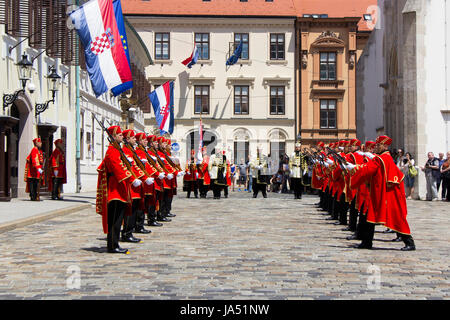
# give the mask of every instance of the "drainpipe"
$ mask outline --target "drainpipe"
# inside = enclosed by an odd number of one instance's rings
[[[75,86],[76,84],[76,193],[79,193],[81,190],[81,184],[80,161],[80,122],[80,90],[79,86],[80,80],[80,67],[77,65],[75,68],[76,81]],[[76,57],[79,62],[79,43],[80,42],[76,41],[76,45],[75,47],[76,53]],[[79,0],[76,0],[76,5],[79,6]]]

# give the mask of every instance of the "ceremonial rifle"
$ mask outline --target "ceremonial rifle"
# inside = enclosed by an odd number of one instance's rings
[[[127,145],[128,149],[132,151],[133,155],[137,165],[144,173],[147,177],[151,177],[150,173],[149,175],[145,168],[145,164],[143,164],[141,160],[135,151],[133,147],[129,142],[124,139],[124,143]]]
[[[103,131],[107,133],[107,138],[110,143],[120,152],[121,159],[122,161],[126,166],[128,170],[132,175],[135,179],[139,179],[137,177],[132,170],[132,166],[119,144],[113,137],[110,132],[106,129],[102,122],[101,122],[96,118],[95,114],[92,114],[94,118],[98,123],[101,127]]]
[[[164,150],[163,148],[160,148],[161,151],[165,156],[169,164],[170,165],[174,168],[178,170],[179,171],[183,171],[183,170],[178,164],[174,163],[172,159],[169,156]]]
[[[157,151],[154,146],[152,146],[148,148],[155,154],[155,155],[157,159],[157,161],[158,163],[165,172],[166,173],[168,173],[168,170],[167,170],[163,161],[159,156],[157,152]]]
[[[140,145],[138,145],[138,148],[143,151],[145,152],[147,159],[153,167],[159,171],[159,172],[163,172],[164,171],[160,166],[151,156],[147,151],[144,146]]]
[[[337,161],[340,167],[343,171],[348,172],[348,171],[345,167],[344,163],[347,163],[347,161],[335,151],[328,147],[327,148],[327,149],[332,157]]]

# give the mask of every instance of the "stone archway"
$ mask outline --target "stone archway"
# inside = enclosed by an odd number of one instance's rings
[[[210,155],[213,153],[215,153],[218,141],[218,138],[215,132],[204,128],[203,133],[203,146],[207,148],[207,154]],[[186,139],[186,159],[189,159],[191,154],[191,150],[195,150],[195,157],[197,157],[198,148],[199,144],[199,138],[200,140],[198,129],[187,134]]]

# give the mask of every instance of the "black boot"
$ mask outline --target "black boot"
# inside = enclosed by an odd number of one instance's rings
[[[412,236],[408,235],[402,235],[402,238],[405,244],[405,247],[401,248],[402,251],[412,251],[416,250],[415,244],[413,239]]]
[[[58,198],[58,180],[60,179],[52,178],[53,182],[53,186],[51,198],[53,200],[57,200]]]
[[[160,223],[155,219],[157,219],[155,210],[153,208],[153,210],[149,212],[148,217],[148,226],[151,226],[160,227],[164,225]]]
[[[162,215],[160,211],[158,211],[157,216],[157,221],[169,222],[172,220]]]

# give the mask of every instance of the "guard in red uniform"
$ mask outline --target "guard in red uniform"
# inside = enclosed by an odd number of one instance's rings
[[[133,182],[134,186],[142,184],[140,180],[134,177],[133,173],[128,168],[128,164],[127,159],[122,157],[120,150],[120,144],[123,140],[123,135],[120,126],[113,126],[107,129],[113,140],[111,144],[109,145],[104,158],[97,170],[99,174],[97,188],[96,212],[102,216],[103,231],[107,234],[107,250],[111,253],[128,253],[128,250],[119,246],[119,241],[120,229],[125,215],[131,215],[131,203],[130,186]]]
[[[54,143],[56,147],[52,153],[50,159],[49,158],[48,190],[52,192],[51,200],[62,200],[61,193],[61,189],[62,185],[67,183],[66,165],[64,152],[63,146],[63,142],[61,139],[57,139]]]
[[[155,179],[154,188],[154,195],[151,199],[147,206],[148,210],[148,226],[162,226],[163,224],[158,222],[157,219],[162,220],[162,216],[158,218],[159,212],[159,208],[161,196],[163,189],[163,180],[165,177],[165,172],[163,167],[159,163],[157,158],[152,150],[157,150],[158,146],[155,135],[148,135],[147,138],[148,143],[146,149],[148,155],[150,156],[149,161],[153,162],[154,166],[158,171],[157,179]]]
[[[415,250],[415,246],[406,217],[407,213],[406,199],[403,182],[404,175],[395,164],[388,150],[388,146],[392,143],[392,139],[386,136],[379,136],[376,140],[376,149],[377,155],[367,155],[372,160],[364,164],[355,166],[351,164],[347,165],[348,169],[352,170],[351,185],[352,188],[357,188],[363,183],[368,181],[369,185],[371,204],[368,209],[366,226],[362,241],[358,248],[371,249],[374,234],[375,224],[382,224],[392,230],[396,231],[404,242],[405,246],[401,250],[406,251]]]
[[[164,182],[164,190],[160,208],[161,214],[164,217],[175,217],[176,215],[171,213],[171,203],[173,198],[174,192],[174,188],[176,188],[176,178],[179,172],[174,164],[173,166],[171,161],[166,158],[170,157],[168,150],[168,144],[169,140],[161,136],[157,138],[159,147],[158,150],[158,154],[160,158],[164,163],[165,166],[168,173]]]
[[[210,182],[211,181],[208,169],[209,162],[210,158],[207,154],[207,148],[203,146],[202,151],[202,160],[197,162],[198,171],[199,175],[199,182],[200,198],[206,198],[208,190],[209,190]]]
[[[25,171],[24,180],[27,184],[26,185],[26,192],[29,192],[31,201],[40,201],[39,193],[40,183],[41,181],[44,182],[43,177],[44,170],[43,169],[44,160],[43,153],[41,149],[42,145],[42,142],[40,138],[35,138],[33,141],[34,146],[26,159]]]
[[[138,165],[134,155],[134,146],[136,142],[134,130],[128,129],[123,131],[123,134],[125,142],[123,149],[123,151],[132,166],[132,170],[134,174],[141,182],[139,185],[131,185],[132,214],[124,219],[124,222],[121,241],[136,243],[142,240],[133,236],[132,232],[143,233],[150,233],[150,231],[142,228],[141,230],[136,229],[137,223],[145,217],[143,210],[144,210],[144,203],[145,199],[143,182],[149,185],[153,183],[150,178],[146,176],[142,169]]]
[[[154,167],[150,163],[147,155],[145,149],[148,143],[147,138],[145,133],[138,133],[135,135],[136,141],[136,145],[134,159],[137,164],[140,160],[141,165],[142,163],[146,179],[143,181],[144,205],[144,209],[139,211],[138,211],[136,223],[135,231],[139,233],[147,233],[144,228],[145,218],[145,213],[146,211],[148,216],[149,207],[155,203],[155,180],[157,180],[159,175],[159,171]],[[162,226],[158,222],[157,226]]]
[[[228,198],[229,187],[231,186],[231,166],[230,162],[226,157],[225,151],[223,151],[223,154],[226,161],[226,184],[224,187],[224,197],[227,198]]]
[[[198,177],[199,175],[197,171],[197,167],[195,157],[195,151],[191,149],[191,156],[190,160],[186,163],[185,172],[185,174],[183,178],[183,191],[187,192],[187,198],[191,198],[190,197],[191,192],[195,192],[194,193],[195,198],[198,198]]]

